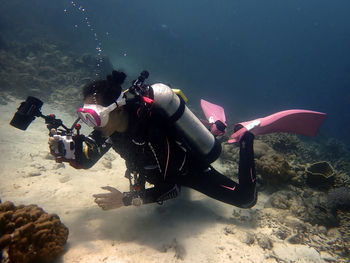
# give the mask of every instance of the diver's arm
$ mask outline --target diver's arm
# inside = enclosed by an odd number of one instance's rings
[[[166,200],[174,198],[179,194],[180,190],[179,185],[164,185],[160,187],[159,186],[151,188],[141,191],[130,192],[126,192],[122,193],[118,189],[108,186],[103,187],[101,188],[110,192],[106,193],[96,194],[92,196],[95,198],[95,203],[104,210],[107,210],[119,208],[123,206],[128,206],[132,205],[137,206],[144,204],[157,202],[158,204],[162,204]]]
[[[141,198],[143,204],[153,203],[158,202],[156,203],[162,204],[163,202],[164,201],[175,198],[179,195],[180,191],[180,186],[176,184],[163,184],[154,187],[145,189],[142,193],[137,194],[129,193],[131,192],[125,193],[124,192],[123,202],[125,206],[127,206],[133,204],[133,200],[136,198]]]
[[[73,163],[71,163],[72,166],[77,168],[88,169],[92,167],[111,147],[112,143],[108,142],[110,141],[102,136],[101,132],[95,130],[87,137],[85,139],[83,143],[82,152],[77,160]]]
[[[175,198],[179,195],[180,191],[180,186],[176,184],[172,185],[169,185],[158,187],[149,188],[145,190],[143,198],[143,203],[152,203],[156,202],[161,204],[164,201]]]

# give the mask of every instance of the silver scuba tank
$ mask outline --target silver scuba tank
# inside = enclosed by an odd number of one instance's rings
[[[209,164],[217,159],[221,152],[221,145],[213,135],[191,111],[185,104],[185,102],[178,97],[170,87],[161,83],[156,83],[151,86],[154,99],[153,106],[161,111],[169,118],[169,122],[171,123],[181,132],[190,148],[197,153],[203,162],[207,162]]]

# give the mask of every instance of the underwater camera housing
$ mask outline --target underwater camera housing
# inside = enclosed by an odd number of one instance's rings
[[[56,118],[54,114],[47,115],[43,115],[41,111],[41,107],[43,106],[43,102],[39,99],[32,96],[28,96],[26,100],[21,103],[17,111],[14,115],[10,123],[10,125],[21,130],[25,131],[36,117],[40,117],[44,119],[48,129],[56,129],[61,126],[65,129],[61,130],[61,134],[71,133],[78,120],[73,124],[72,128],[67,128],[62,122],[62,120]]]
[[[55,153],[57,157],[55,161],[62,162],[62,158],[79,160],[81,158],[82,148],[82,143],[85,139],[85,136],[79,133],[81,126],[78,124],[79,118],[74,122],[71,128],[67,128],[62,122],[62,120],[56,118],[54,114],[44,115],[41,113],[41,109],[43,102],[35,97],[29,96],[26,100],[21,103],[17,111],[14,115],[10,123],[10,125],[21,130],[25,131],[32,122],[36,117],[40,117],[44,119],[48,129],[50,131],[49,135],[53,137],[58,140],[58,151]],[[52,134],[50,129],[56,129],[56,133]],[[76,130],[76,134],[73,133],[74,128]]]

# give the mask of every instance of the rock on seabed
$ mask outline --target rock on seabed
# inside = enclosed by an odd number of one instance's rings
[[[304,263],[309,262],[320,263],[325,262],[321,257],[319,253],[313,248],[309,247],[305,245],[293,245],[286,243],[275,243],[272,251],[274,255],[275,255],[277,259],[282,260],[286,262],[301,262],[299,263],[306,262]]]

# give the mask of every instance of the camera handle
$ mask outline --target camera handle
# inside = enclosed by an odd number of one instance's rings
[[[47,125],[48,130],[51,131],[51,129],[58,129],[61,125],[64,130],[61,130],[61,135],[73,134],[73,129],[75,129],[77,130],[77,134],[79,135],[79,131],[81,127],[78,123],[80,119],[81,118],[77,118],[73,123],[71,127],[72,128],[69,128],[63,124],[62,120],[61,119],[57,119],[55,115],[54,114],[44,115],[40,113],[41,114],[37,117],[42,117]]]
[[[70,129],[64,125],[61,119],[57,119],[55,115],[53,114],[47,115],[43,115],[41,112],[39,116],[40,117],[41,117],[45,120],[45,124],[47,124],[48,131],[49,130],[54,129],[58,129],[61,125],[64,128],[67,133],[71,132],[73,130],[71,129]],[[75,123],[74,124],[75,126]]]

